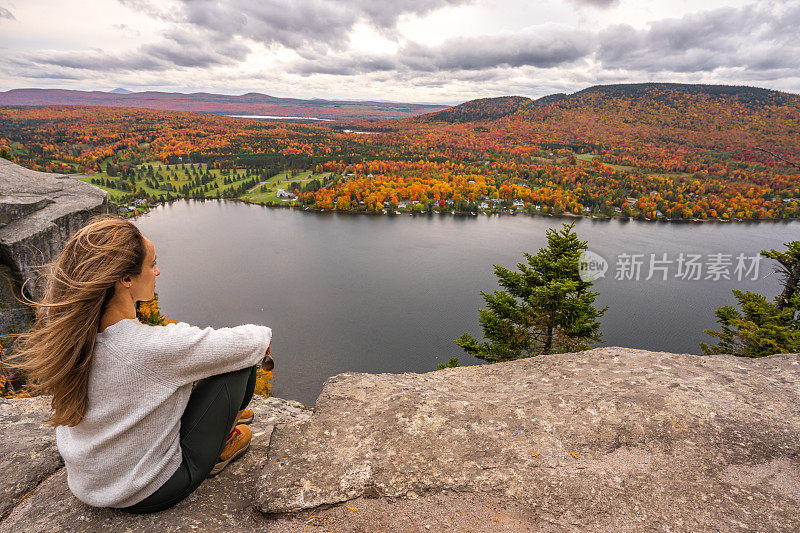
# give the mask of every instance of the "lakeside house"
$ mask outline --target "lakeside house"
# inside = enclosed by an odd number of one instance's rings
[[[296,198],[294,194],[286,191],[282,188],[278,188],[276,194],[278,198],[292,199]]]

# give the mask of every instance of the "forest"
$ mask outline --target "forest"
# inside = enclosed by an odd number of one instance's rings
[[[360,212],[497,212],[635,218],[646,220],[777,220],[800,218],[800,95],[747,87],[667,84],[632,84],[591,87],[571,95],[551,95],[535,100],[517,96],[474,100],[445,110],[411,118],[376,121],[334,122],[314,125],[244,119],[205,114],[130,108],[74,106],[0,106],[0,156],[35,170],[86,175],[79,178],[107,189],[115,202],[159,202],[183,197],[236,198],[265,204]],[[282,187],[292,198],[279,198],[275,193]]]

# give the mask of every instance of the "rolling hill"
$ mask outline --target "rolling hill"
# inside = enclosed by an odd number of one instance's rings
[[[119,107],[132,107],[162,110],[199,112],[226,115],[253,115],[283,117],[305,117],[323,120],[371,120],[409,117],[444,109],[449,106],[367,101],[338,101],[317,99],[309,100],[276,97],[254,92],[241,95],[228,95],[208,93],[173,93],[152,91],[123,93],[118,90],[109,92],[27,88],[0,92],[0,106],[37,106],[60,105]]]
[[[751,113],[763,110],[764,106],[797,106],[800,102],[800,95],[755,87],[741,86],[665,83],[640,83],[634,84],[599,85],[589,87],[572,94],[558,93],[535,99],[519,96],[505,96],[472,100],[444,110],[418,116],[413,122],[433,122],[460,123],[496,120],[508,116],[536,116],[536,109],[583,109],[587,111],[606,109],[623,101],[634,107],[649,106],[664,108],[690,107],[700,101],[718,104],[724,108],[726,104],[732,104]]]

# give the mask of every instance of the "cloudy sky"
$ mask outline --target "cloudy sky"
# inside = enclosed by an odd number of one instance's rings
[[[116,87],[139,90],[241,94],[253,91],[284,97],[387,100],[455,104],[472,98],[513,94],[536,97],[557,92],[572,92],[594,84],[654,81],[692,82],[751,85],[800,93],[800,0],[743,1],[695,0],[567,0],[557,1],[487,0],[0,0],[0,90],[28,87],[110,90]]]

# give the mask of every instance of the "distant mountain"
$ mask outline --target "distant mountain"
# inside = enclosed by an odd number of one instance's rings
[[[469,101],[448,109],[419,117],[421,120],[454,123],[494,120],[512,114],[518,110],[520,106],[533,101],[529,98],[518,96],[502,96],[504,97],[486,98]]]
[[[703,95],[714,98],[731,98],[738,101],[754,105],[770,104],[779,105],[790,102],[795,101],[798,95],[763,88],[743,86],[693,84],[667,83],[652,83],[602,85],[592,86],[566,97],[568,99],[572,97],[579,98],[583,96],[596,94],[611,97],[639,98],[646,97],[652,97],[656,94],[660,94],[662,99],[668,99],[672,95]]]
[[[111,93],[116,94],[128,94],[132,93],[132,91],[122,88],[116,88],[107,92]]]
[[[336,101],[316,99],[312,100],[280,98],[253,92],[238,96],[207,93],[172,93],[151,91],[143,92],[130,92],[121,88],[110,92],[31,88],[27,89],[15,89],[0,93],[0,105],[13,106],[34,106],[57,105],[119,107],[133,107],[164,110],[200,112],[227,115],[246,115],[288,117],[305,117],[311,119],[340,120],[373,120],[411,117],[448,108],[450,106],[366,101]]]
[[[510,96],[472,100],[442,111],[427,114],[414,118],[418,122],[436,122],[457,123],[490,121],[513,115],[537,119],[548,113],[543,110],[572,109],[579,108],[594,112],[615,109],[623,101],[633,105],[654,105],[663,106],[686,105],[699,99],[733,103],[755,111],[765,105],[798,105],[800,95],[754,87],[740,86],[666,83],[638,83],[634,84],[600,85],[589,87],[572,94],[559,93],[545,96],[535,100],[519,96]]]

